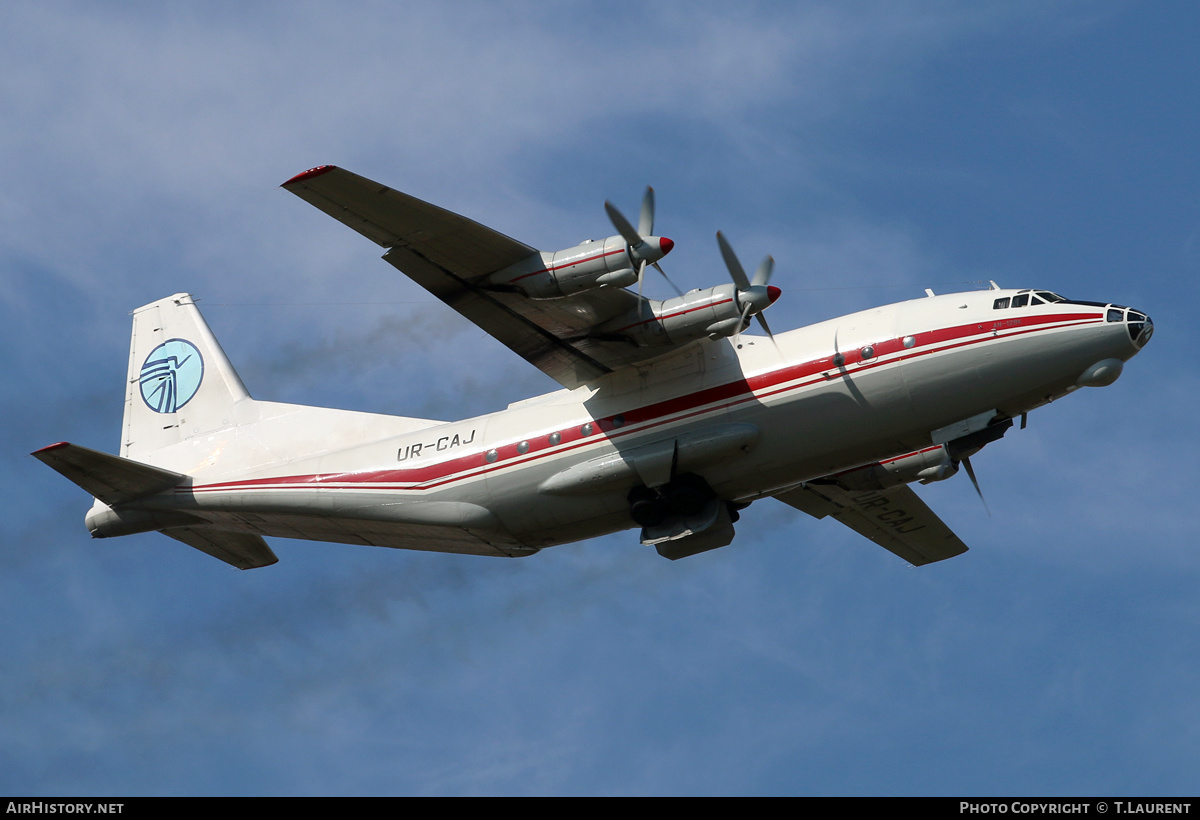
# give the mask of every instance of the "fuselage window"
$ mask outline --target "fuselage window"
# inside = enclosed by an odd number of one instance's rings
[[[995,300],[993,307],[995,309],[1005,309],[1009,307],[1010,303],[1010,297],[1004,297]]]

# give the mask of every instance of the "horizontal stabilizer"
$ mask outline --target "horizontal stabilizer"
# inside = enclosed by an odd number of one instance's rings
[[[966,552],[968,548],[906,484],[879,491],[849,491],[835,484],[815,482],[775,495],[777,499],[817,518],[830,516],[912,564],[918,566],[950,558]]]
[[[32,455],[73,482],[104,503],[112,506],[167,490],[185,481],[187,476],[117,456],[64,442],[60,442],[36,451]]]
[[[278,559],[262,537],[251,534],[214,530],[199,527],[182,527],[162,530],[163,533],[196,549],[240,569],[249,569],[263,567],[277,563]]]

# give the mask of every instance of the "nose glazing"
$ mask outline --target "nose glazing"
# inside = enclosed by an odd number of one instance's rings
[[[1145,346],[1153,334],[1153,323],[1149,316],[1139,311],[1128,309],[1127,314],[1127,326],[1131,339],[1139,349]]]

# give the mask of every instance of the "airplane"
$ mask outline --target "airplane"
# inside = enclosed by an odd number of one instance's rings
[[[332,165],[299,173],[281,186],[386,249],[382,258],[560,384],[562,389],[474,419],[442,421],[253,400],[189,294],[178,293],[135,310],[119,456],[60,441],[32,454],[95,497],[84,523],[97,539],[156,530],[243,570],[277,562],[263,536],[516,558],[550,547],[638,527],[641,542],[673,561],[730,544],[741,512],[754,501],[772,498],[817,518],[833,517],[915,566],[959,556],[968,548],[917,495],[910,485],[945,480],[964,468],[979,491],[970,458],[1033,410],[1083,387],[1110,385],[1153,335],[1146,313],[1113,303],[1070,300],[1045,289],[999,289],[919,297],[772,335],[762,313],[780,297],[769,256],[750,278],[722,233],[716,238],[731,281],[659,301],[641,296],[645,276],[674,246],[654,233],[654,196],[648,188],[636,228],[609,202],[605,208],[617,234],[556,252],[542,252],[468,219]],[[747,334],[753,318],[767,335]]]

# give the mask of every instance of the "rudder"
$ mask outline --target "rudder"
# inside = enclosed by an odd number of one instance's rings
[[[126,458],[143,459],[152,452],[195,436],[234,425],[234,405],[251,397],[203,318],[190,294],[179,293],[134,310],[123,425],[121,455]]]

